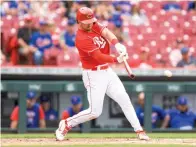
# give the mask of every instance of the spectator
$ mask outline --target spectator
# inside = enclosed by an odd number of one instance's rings
[[[5,65],[6,63],[6,57],[3,53],[1,49],[0,54],[0,65]]]
[[[152,126],[154,128],[158,127],[157,126],[158,121],[163,120],[164,120],[165,116],[165,112],[161,107],[154,105],[152,105],[152,116],[151,114]],[[140,92],[142,93],[139,93],[138,98],[138,104],[139,104],[137,108],[136,109],[136,113],[139,120],[142,126],[144,125],[144,104],[145,96],[144,92]]]
[[[8,13],[13,16],[17,16],[18,14],[18,4],[16,0],[13,0],[8,2],[9,4],[9,9]]]
[[[34,64],[38,65],[42,65],[43,63],[43,59],[44,51],[51,48],[53,46],[51,34],[48,31],[48,23],[46,21],[42,20],[39,23],[40,26],[39,31],[40,32],[36,32],[32,34],[30,44],[31,48],[33,48],[34,52]]]
[[[43,128],[47,127],[45,125],[44,115],[44,112],[41,106],[37,103],[36,102],[36,93],[31,91],[28,91],[26,97],[27,97],[26,101],[27,111],[26,113],[27,117],[27,123],[26,121],[27,128],[36,128],[41,127],[39,128]],[[13,111],[10,118],[11,120],[11,126],[10,124],[11,129],[13,129],[17,128],[19,116],[19,106],[16,106]]]
[[[41,104],[45,114],[45,120],[52,120],[50,121],[55,120],[59,119],[58,118],[58,114],[57,111],[52,108],[51,105],[50,101],[48,97],[44,95],[43,94],[40,98]]]
[[[32,1],[31,4],[31,8],[34,16],[41,18],[41,19],[46,18],[51,15],[50,11],[49,10],[49,2],[47,1]]]
[[[186,47],[185,47],[181,49],[182,59],[182,60],[178,62],[177,67],[181,67],[192,68],[196,67],[196,59],[195,61],[194,57],[190,56],[189,53],[189,49]]]
[[[189,2],[188,9],[188,11],[196,12],[196,1],[191,1],[193,2]]]
[[[25,15],[24,18],[25,23],[24,27],[20,28],[19,28],[17,36],[18,40],[19,47],[18,52],[19,50],[19,64],[29,64],[29,54],[33,52],[32,48],[30,47],[29,46],[31,35],[36,32],[37,32],[37,30],[34,26],[33,21],[33,17],[29,15]]]
[[[62,48],[60,44],[60,40],[59,40],[61,32],[61,29],[57,27],[54,21],[52,19],[50,22],[49,20],[48,27],[49,33],[51,34],[53,43],[53,48],[60,49],[61,51]],[[63,48],[65,50],[68,48]]]
[[[182,9],[179,3],[177,2],[168,1],[168,2],[163,5],[163,9],[166,11],[177,11]]]
[[[18,1],[18,16],[23,16],[28,13],[30,13],[31,9],[31,5],[30,1]]]
[[[123,37],[124,34],[122,24],[123,23],[122,20],[118,20],[114,22],[115,25],[113,31],[114,35],[116,35],[117,39],[118,37],[119,42],[123,43],[124,41],[124,35]]]
[[[113,12],[114,12],[114,8],[110,1],[100,1],[99,5],[95,7],[95,12],[96,16],[100,19],[98,20],[107,20],[111,17]]]
[[[75,23],[76,23],[74,19],[69,19],[67,25],[66,32],[64,32],[61,36],[60,41],[62,48],[71,48],[75,47],[75,39],[76,35],[75,28]]]
[[[172,51],[170,52],[169,57],[170,62],[173,67],[176,67],[177,63],[182,59],[182,55],[180,49],[183,49],[181,48],[185,47],[184,41],[180,38],[177,38],[173,45],[172,44],[173,48],[172,46]]]
[[[72,106],[67,108],[67,109],[64,110],[62,114],[62,118],[61,119],[63,120],[69,118],[67,117],[71,117],[76,114],[83,110],[82,105],[81,98],[78,96],[72,96],[71,99]]]
[[[9,12],[9,2],[5,1],[6,0],[1,0],[0,3],[0,12],[2,17],[7,15]]]
[[[131,10],[130,14],[126,15],[128,14],[123,15],[123,17],[124,21],[129,23],[130,24],[137,26],[147,24],[149,24],[149,21],[147,17],[143,11],[141,10],[140,9],[139,4],[133,4]]]
[[[140,50],[139,58],[134,60],[132,61],[134,62],[130,61],[131,68],[132,67],[137,67],[143,69],[150,69],[154,67],[154,63],[150,60],[149,48],[145,47],[141,47],[141,52]]]
[[[171,109],[166,116],[166,118],[164,122],[163,128],[169,127],[172,128],[183,130],[189,130],[193,129],[194,125],[194,124],[196,121],[196,116],[190,109],[189,111],[188,105],[188,101],[186,97],[180,96],[177,101],[177,104],[176,109]]]

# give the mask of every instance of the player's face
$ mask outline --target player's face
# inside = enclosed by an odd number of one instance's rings
[[[74,112],[78,113],[79,112],[80,112],[82,105],[83,104],[76,104],[78,105],[73,105],[73,108]]]
[[[42,104],[44,111],[45,111],[49,110],[50,106],[50,103],[49,102],[45,102]]]
[[[188,108],[187,105],[179,105],[176,107],[180,110],[178,111],[185,112],[186,112]]]
[[[139,105],[144,106],[144,99],[139,98],[138,101]]]
[[[26,100],[27,106],[27,108],[31,108],[34,104],[34,100],[32,99],[28,99]]]
[[[81,30],[82,29],[85,31],[91,31],[93,24],[94,23],[86,24],[80,23]]]

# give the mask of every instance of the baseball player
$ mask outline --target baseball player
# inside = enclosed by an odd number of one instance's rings
[[[89,108],[77,114],[72,117],[70,117],[65,120],[61,120],[59,124],[59,128],[55,132],[57,140],[63,140],[68,131],[73,127],[79,124],[96,118],[100,116],[102,112],[104,98],[105,94],[106,94],[120,105],[126,117],[131,124],[137,134],[138,138],[142,140],[149,140],[149,138],[143,130],[136,115],[135,111],[122,83],[119,78],[116,74],[109,66],[109,64],[116,63],[123,63],[123,58],[128,59],[128,55],[125,46],[119,43],[115,35],[104,26],[96,21],[98,20],[94,16],[93,12],[90,8],[86,7],[82,7],[77,11],[77,15],[76,17],[78,25],[78,30],[76,36],[76,46],[79,52],[80,57],[82,64],[83,71],[82,76],[84,85],[87,91],[87,96],[89,103]],[[115,46],[116,49],[119,54],[120,55],[116,57],[110,56],[110,47],[109,43]]]
[[[193,129],[196,122],[196,116],[188,107],[188,99],[186,97],[182,96],[180,96],[177,101],[176,109],[172,109],[167,113],[166,118],[164,121],[164,125],[163,128],[169,127],[172,128],[183,130],[189,130]]]
[[[41,106],[37,103],[36,102],[36,93],[32,91],[28,91],[26,97],[27,98],[26,101],[27,107],[26,111],[27,123],[26,121],[27,128],[36,128],[41,127],[39,128],[44,128],[46,127],[45,120],[44,121],[45,116],[44,112]],[[13,111],[10,117],[11,121],[10,128],[13,129],[17,128],[19,121],[18,123],[19,115],[19,106],[16,106]]]

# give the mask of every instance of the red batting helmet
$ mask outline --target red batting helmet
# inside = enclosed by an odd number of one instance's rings
[[[81,22],[85,24],[93,23],[94,22],[98,20],[94,17],[94,14],[92,10],[93,9],[91,9],[87,7],[81,7],[77,12],[77,14],[76,18],[78,22]]]

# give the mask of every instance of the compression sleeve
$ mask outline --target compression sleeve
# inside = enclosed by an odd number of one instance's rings
[[[104,64],[105,63],[112,63],[117,62],[117,58],[116,57],[112,57],[112,56],[101,53],[100,50],[95,50],[95,51],[91,53],[91,56],[95,59],[100,63]]]

